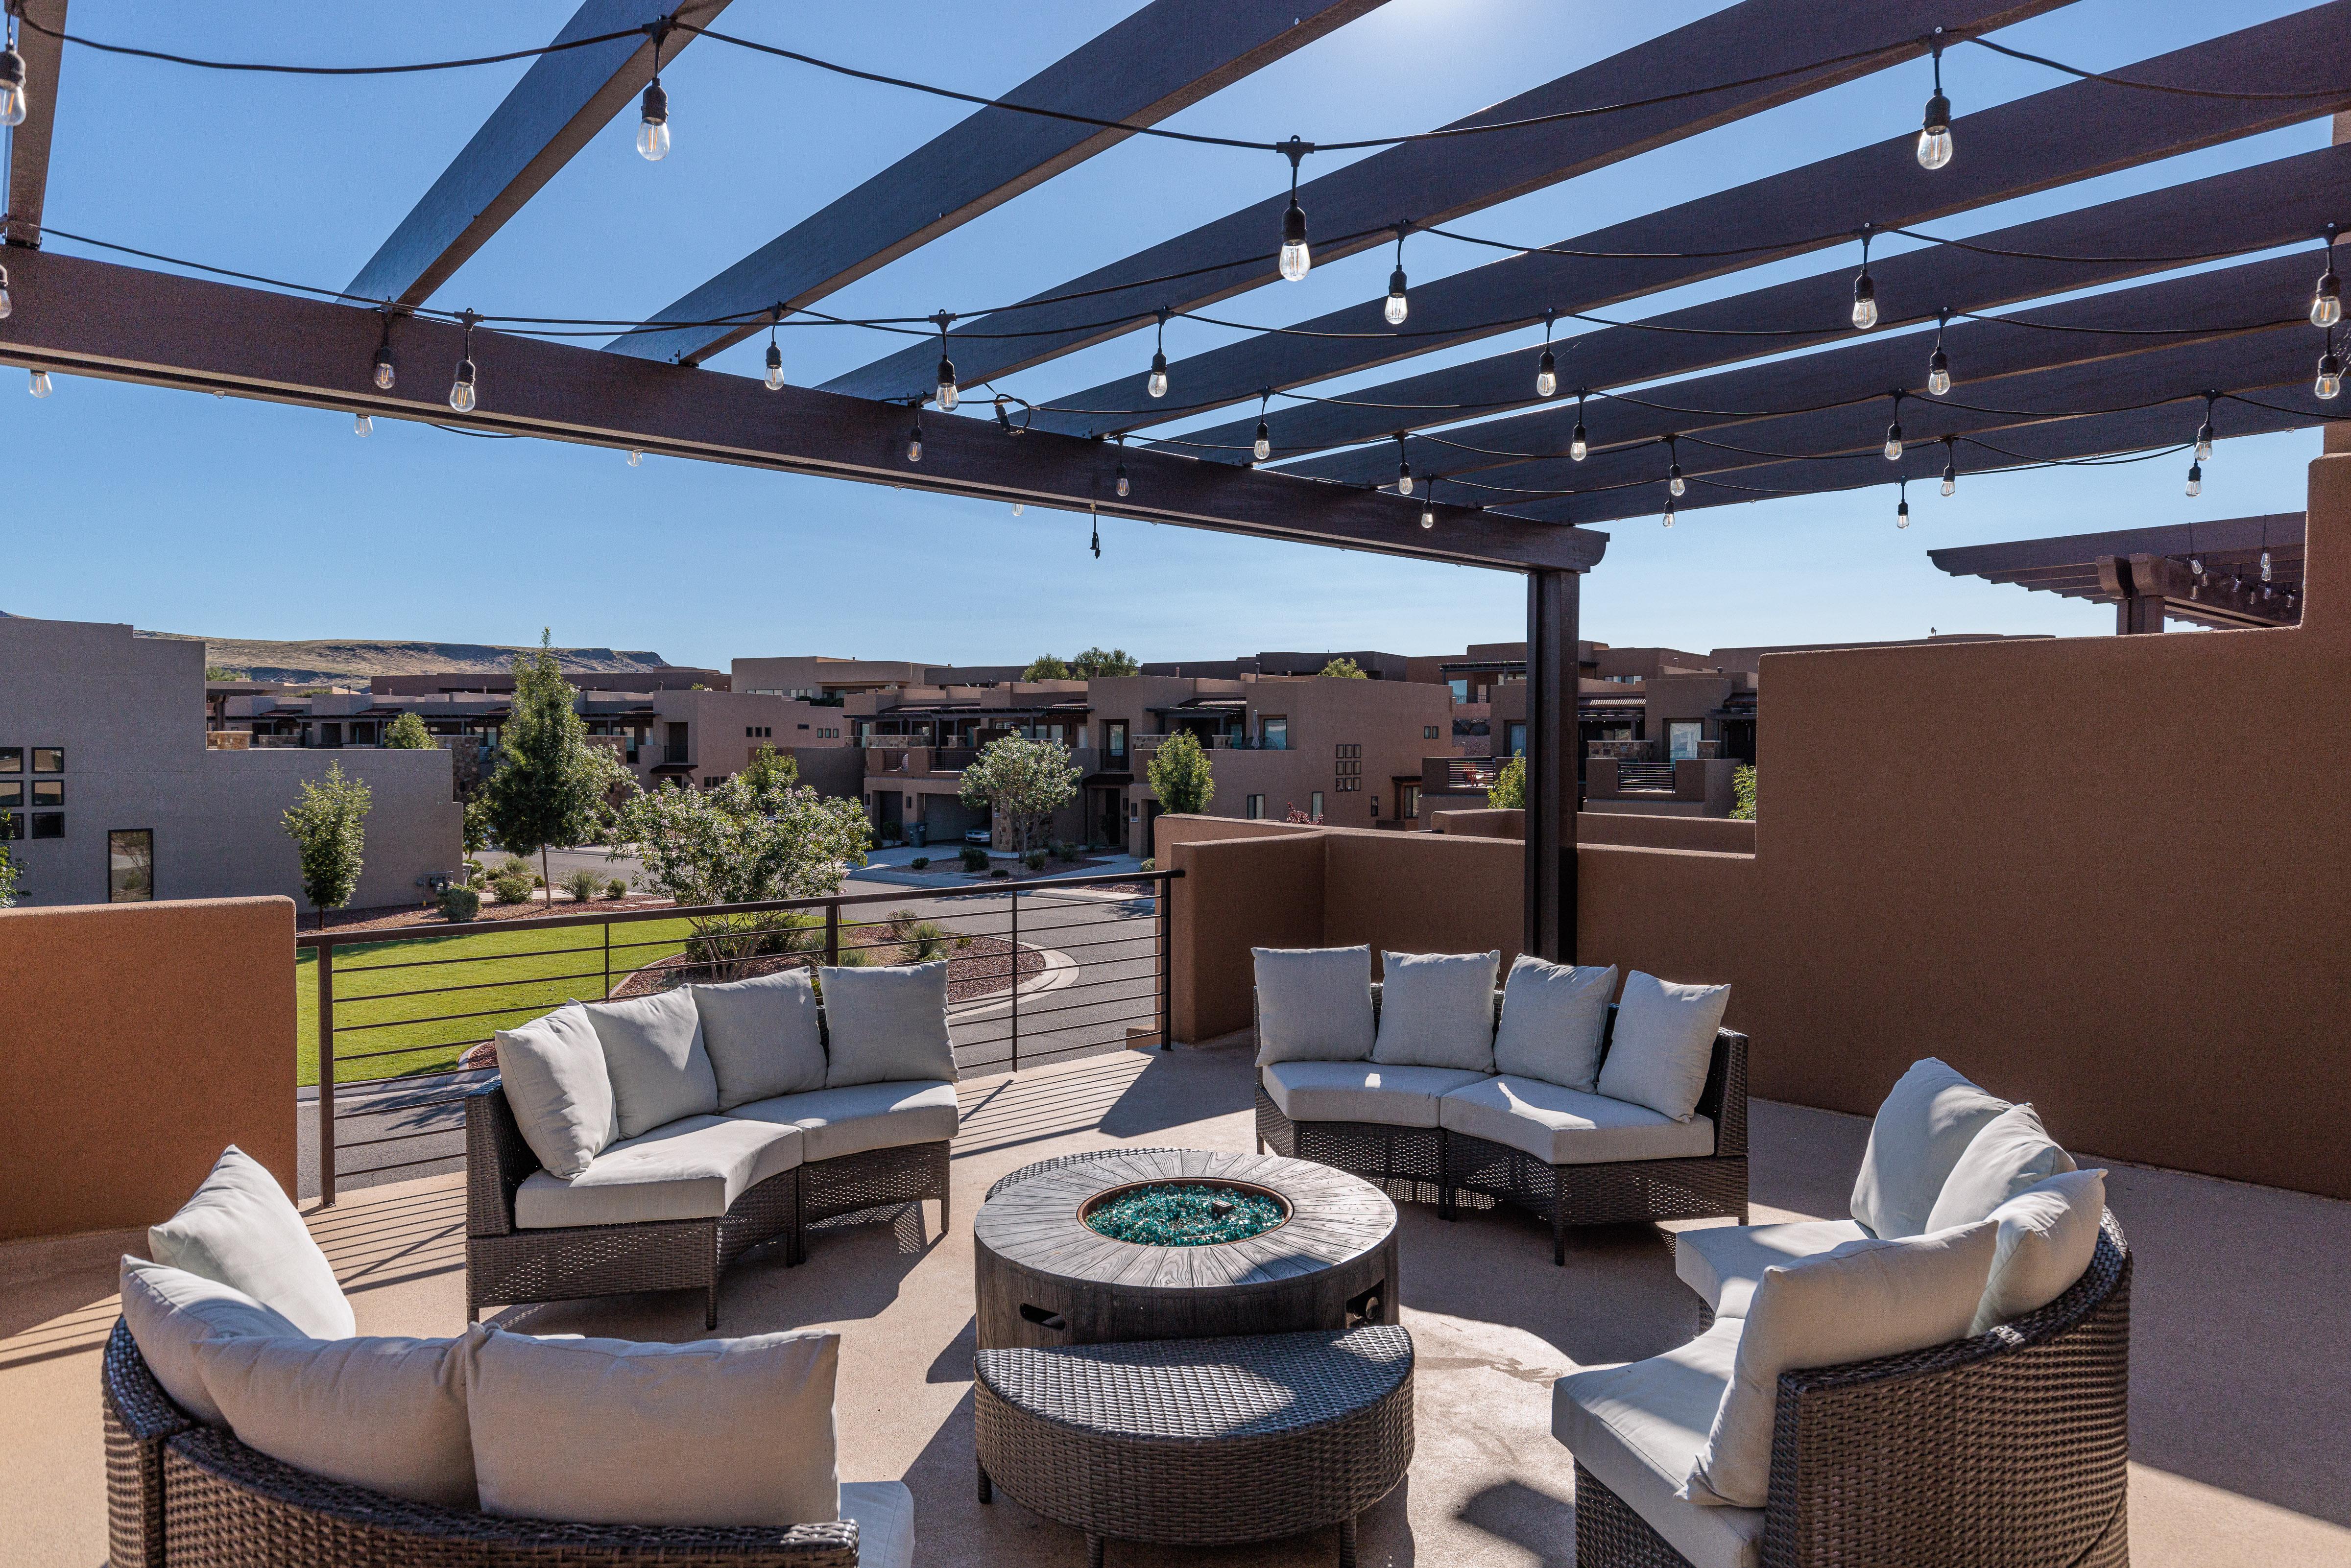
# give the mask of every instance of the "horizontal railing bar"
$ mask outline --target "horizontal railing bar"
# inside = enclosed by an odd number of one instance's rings
[[[1049,942],[1042,940],[1043,934],[1040,934],[1040,939],[1037,946],[1049,946],[1057,951],[1072,952],[1105,946],[1155,942],[1155,934],[1148,932],[1124,936],[1105,937],[1096,941],[1081,943]]]
[[[1022,1011],[1023,1021],[1031,1017],[1043,1017],[1087,1007],[1112,1005],[1124,998],[1081,1002],[1073,1007],[1051,1007],[1024,1008]],[[1133,993],[1135,1000],[1156,1000],[1160,992],[1155,983],[1146,989]],[[1136,980],[1151,980],[1155,977],[1132,977],[1121,981],[1089,982],[1089,986],[1106,984],[1132,983]],[[1073,986],[1058,988],[1048,995],[1058,998],[1069,992],[1086,988]]]
[[[1136,994],[1156,997],[1155,973],[1131,976],[1108,977],[1058,987],[1044,996],[1058,998],[1078,990],[1113,985],[1132,985],[1139,981],[1149,983],[1149,990]],[[1030,1016],[1046,1016],[1051,1012],[1069,1009],[1050,1008],[1039,1008]]]
[[[902,890],[871,894],[835,894],[814,898],[700,906],[674,906],[448,925],[420,938],[380,932],[338,936],[329,932],[297,933],[297,949],[335,949],[350,946],[381,946],[412,940],[442,940],[501,932],[547,930],[669,919],[687,919],[906,902],[910,894]],[[1119,873],[1093,876],[1007,883],[975,891],[983,897],[1043,891],[1053,893],[1081,886],[1144,882],[1163,884],[1185,873],[1172,869],[1144,873]]]
[[[347,1142],[338,1140],[337,1146],[338,1151],[374,1146],[422,1137],[463,1137],[464,1129],[461,1124],[445,1127],[424,1129],[381,1137]],[[462,1148],[455,1152],[460,1155],[464,1152]]]
[[[1121,1024],[1156,1018],[1156,1009],[1140,1014],[1123,1015],[1108,1019],[1081,1020],[1067,1025],[1023,1032],[1023,1039],[1046,1036],[1059,1032],[1067,1032],[1072,1030]]]
[[[332,1118],[338,1121],[368,1117],[383,1117],[402,1114],[443,1104],[460,1103],[469,1096],[470,1092],[428,1100],[406,1101],[395,1105],[387,1105],[380,1108],[338,1111]]]
[[[567,975],[510,978],[493,981],[426,988],[402,992],[347,995],[338,993],[333,999],[335,1005],[449,993],[469,989],[509,988],[532,984],[559,984],[579,979],[605,977],[601,971]],[[347,1026],[337,1024],[339,1030]]]
[[[337,1176],[368,1174],[402,1169],[419,1165],[465,1157],[465,1151],[461,1148],[445,1155],[439,1155],[354,1168],[348,1172],[339,1166]]]
[[[459,963],[485,963],[598,952],[601,945],[591,943],[580,946],[526,950],[509,953],[490,953],[443,958],[404,960],[376,964],[338,962],[337,976],[384,972],[413,967],[433,967]],[[442,940],[443,933],[437,931],[425,937],[405,939],[412,941]]]
[[[398,1019],[360,1024],[338,1024],[335,1029],[338,1034],[447,1021],[461,1021],[471,1019],[494,1017],[529,1010],[541,1005],[538,1003],[522,1003],[511,1007],[480,1010],[453,1015],[436,1015],[416,1019]]]
[[[365,1052],[336,1052],[337,1063],[455,1049],[490,1043],[494,1037],[481,1037],[477,1039],[408,1046]],[[366,1082],[381,1082],[385,1080],[345,1080],[337,1078],[337,1086]],[[454,1067],[444,1071],[453,1071],[483,1070]],[[400,1075],[422,1077],[432,1074]]]

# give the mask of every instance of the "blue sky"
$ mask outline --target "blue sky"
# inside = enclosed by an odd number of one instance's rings
[[[1101,642],[1158,659],[1227,657],[1264,648],[1373,647],[1415,654],[1522,635],[1524,591],[1518,577],[1109,520],[1095,560],[1083,517],[833,482],[536,442],[476,440],[388,420],[362,443],[344,415],[64,377],[45,402],[0,389],[0,456],[11,542],[0,610],[226,636],[536,641],[655,649],[680,664],[796,652],[994,663]],[[1914,496],[1915,528],[1896,531],[1891,490],[1764,503],[1613,525],[1608,558],[1584,586],[1584,634],[1610,643],[1696,648],[1982,631],[2105,634],[2112,612],[1939,574],[1924,552],[1946,545],[2300,509],[2315,432],[2223,443],[2199,502],[2182,497],[2177,463],[1971,478],[1953,499]],[[240,269],[340,287],[520,75],[521,65],[377,79],[229,76],[68,49],[47,216],[57,227]],[[961,108],[702,42],[667,70],[675,150],[657,166],[632,153],[633,114],[619,118],[434,298],[436,306],[611,318],[651,311],[960,119]],[[1329,140],[1427,128],[1721,8],[1698,0],[1396,0],[1167,123],[1221,134]],[[972,307],[1038,290],[1265,195],[1282,177],[1278,158],[1137,138],[832,298],[832,310],[892,316]],[[1822,157],[1914,126],[1927,87],[1923,62],[1848,85],[1475,215],[1468,231],[1539,244]],[[322,63],[419,59],[527,46],[550,38],[571,4],[177,6],[156,0],[76,0],[77,33],[193,54]],[[841,7],[736,0],[726,28],[851,63],[985,93],[1007,89],[1136,3],[1039,0],[1015,7],[875,0]],[[2285,0],[2081,0],[2001,38],[2092,68],[2117,66],[2303,6]],[[2323,120],[1944,222],[1958,235],[2324,145]],[[1233,319],[1276,325],[1383,292],[1390,257],[1379,249],[1227,303]],[[2047,70],[1963,49],[1946,70],[1959,114],[2056,84]],[[1090,349],[1004,383],[1040,400],[1134,369],[1148,336]],[[792,379],[811,385],[895,346],[869,331],[824,329],[787,335]],[[1846,263],[1819,256],[1644,301],[1640,314]],[[1409,254],[1416,283],[1489,260],[1492,254],[1424,237]],[[1186,353],[1221,340],[1212,329],[1179,323]],[[758,340],[714,363],[756,374]],[[1540,333],[1489,340],[1450,357],[1482,356]]]

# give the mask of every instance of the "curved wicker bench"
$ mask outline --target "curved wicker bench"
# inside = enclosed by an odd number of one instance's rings
[[[1102,1568],[1106,1539],[1195,1545],[1225,1545],[1274,1539],[1339,1524],[1341,1568],[1354,1568],[1356,1517],[1401,1481],[1413,1456],[1412,1343],[1401,1326],[1373,1325],[1348,1331],[1036,1349],[980,1350],[975,1357],[975,1428],[980,1501],[991,1502],[995,1486],[1040,1514],[1086,1532],[1089,1568]]]
[[[156,1384],[125,1323],[118,1321],[101,1363],[110,1568],[539,1568],[634,1564],[713,1568],[856,1568],[859,1553],[856,1522],[841,1521],[778,1529],[580,1525],[466,1513],[401,1499],[309,1474],[255,1451],[225,1430],[195,1423]]]
[[[1762,1563],[1769,1568],[1919,1564],[1955,1568],[2126,1568],[2127,1355],[2131,1257],[2123,1233],[2109,1210],[2092,1262],[2081,1280],[2047,1307],[1976,1337],[1877,1360],[1784,1373],[1779,1381]],[[1575,1468],[1576,1562],[1583,1568],[1689,1568],[1688,1562],[1579,1462]]]

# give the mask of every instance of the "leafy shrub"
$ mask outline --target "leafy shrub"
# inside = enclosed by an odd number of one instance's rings
[[[926,869],[930,862],[930,857],[925,856],[917,856],[913,859],[910,863],[912,869],[919,872]]]
[[[1139,869],[1144,872],[1151,872],[1155,870],[1155,861],[1152,858],[1145,858],[1141,861]]]
[[[839,967],[871,967],[876,962],[872,952],[862,947],[845,947],[840,955]]]
[[[1066,863],[1074,863],[1081,858],[1082,851],[1080,845],[1073,842],[1058,842],[1053,847],[1052,852],[1056,858]]]
[[[605,884],[603,875],[591,870],[581,868],[566,873],[559,881],[559,885],[577,902],[583,903],[593,901],[603,892]]]
[[[453,923],[465,923],[477,917],[482,901],[479,894],[470,886],[454,883],[443,890],[438,901],[439,909],[444,919]]]
[[[534,897],[535,890],[531,879],[502,873],[490,878],[489,888],[494,902],[503,904],[512,904],[528,902]]]
[[[997,868],[990,873],[992,878],[999,880],[1008,879],[1011,873],[1008,869]]]
[[[620,899],[626,896],[630,888],[629,879],[622,876],[613,876],[606,880],[603,896],[609,899]]]
[[[1757,770],[1753,765],[1743,765],[1734,771],[1735,807],[1731,814],[1733,820],[1752,821],[1757,820]]]
[[[1492,785],[1488,791],[1487,804],[1489,809],[1504,809],[1521,810],[1525,808],[1525,760],[1523,755],[1515,755],[1499,771]]]
[[[959,853],[962,869],[967,872],[980,872],[987,869],[990,861],[987,852],[976,846],[966,845]]]
[[[1030,852],[1023,857],[1022,862],[1031,873],[1043,872],[1048,862],[1048,857],[1042,850]]]
[[[537,870],[530,862],[517,855],[508,853],[490,873],[493,878],[504,877],[521,878],[536,885],[538,881]]]
[[[907,962],[917,963],[930,961],[945,956],[951,939],[949,932],[934,921],[921,919],[908,927],[902,940],[902,949]]]

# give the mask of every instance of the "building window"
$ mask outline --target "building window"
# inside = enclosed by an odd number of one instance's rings
[[[25,804],[24,794],[25,785],[21,779],[0,780],[0,808],[21,808]]]
[[[22,747],[0,747],[0,773],[12,773],[23,771],[25,765],[25,752]]]
[[[1287,716],[1260,716],[1260,744],[1264,749],[1287,749]]]
[[[1104,721],[1104,751],[1109,758],[1123,761],[1128,757],[1128,741],[1129,721],[1122,720]]]
[[[35,747],[32,751],[32,770],[36,773],[61,773],[65,771],[65,753],[62,747]]]
[[[1265,814],[1265,795],[1253,793],[1247,796],[1245,813],[1248,820],[1262,820]]]
[[[1324,793],[1321,791],[1312,791],[1310,797],[1310,815],[1314,821],[1319,822],[1323,820],[1324,809]]]
[[[31,804],[37,807],[62,807],[65,803],[63,779],[37,779],[33,781]]]
[[[1439,727],[1436,726],[1424,726],[1423,730],[1423,738],[1426,740],[1435,740],[1439,738],[1440,735]]]
[[[1454,701],[1467,703],[1469,699],[1469,683],[1468,678],[1457,678],[1449,679],[1448,684]]]
[[[1526,727],[1523,722],[1510,722],[1506,725],[1505,732],[1506,741],[1506,754],[1513,757],[1524,755]]]
[[[1407,820],[1416,820],[1419,815],[1420,787],[1416,784],[1400,783],[1396,786],[1397,791],[1397,807],[1399,817]]]
[[[1379,797],[1374,796],[1370,798],[1369,806],[1371,818],[1375,821],[1380,817]]]
[[[65,836],[64,818],[61,813],[33,813],[30,836],[34,840],[51,839],[62,840]]]
[[[152,830],[114,830],[108,833],[109,875],[109,902],[115,903],[152,901],[154,897],[153,869],[153,833]]]

